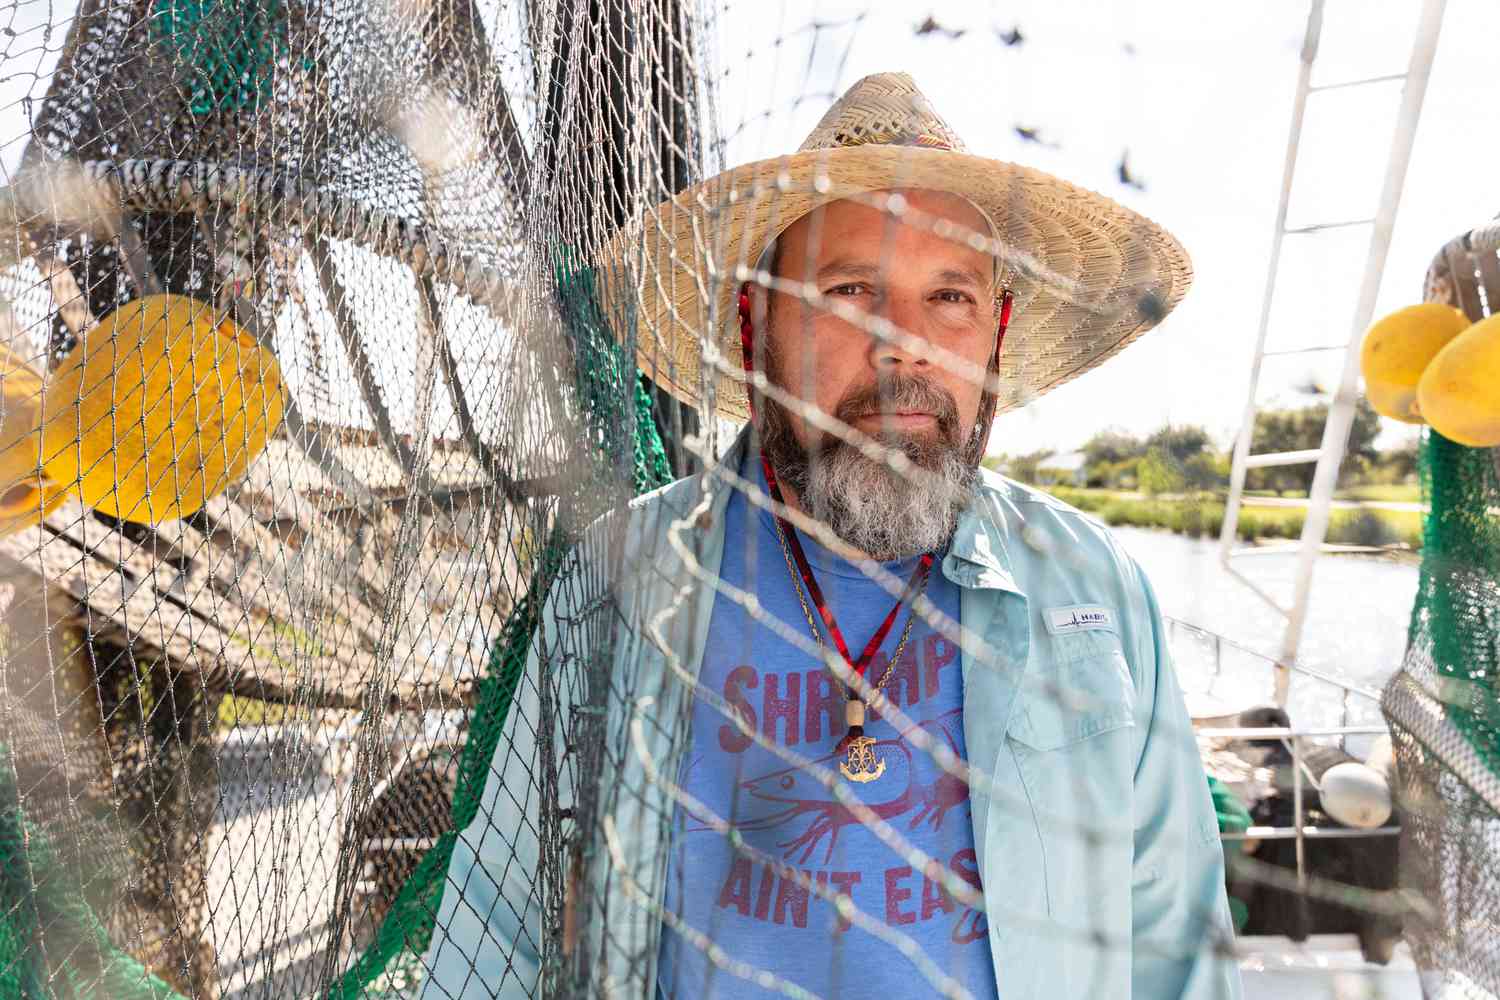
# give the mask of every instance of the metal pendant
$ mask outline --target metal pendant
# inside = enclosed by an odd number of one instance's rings
[[[840,763],[839,770],[848,780],[859,783],[866,783],[874,781],[882,775],[887,767],[883,757],[877,759],[872,748],[877,741],[873,738],[862,736],[850,741],[844,761]]]

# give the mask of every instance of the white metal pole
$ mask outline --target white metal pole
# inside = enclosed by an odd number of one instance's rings
[[[1237,527],[1257,406],[1258,386],[1267,338],[1282,245],[1285,237],[1288,206],[1295,172],[1313,65],[1317,55],[1325,0],[1311,0],[1300,63],[1282,182],[1255,349],[1253,355],[1248,392],[1240,429],[1235,445],[1231,469],[1231,480],[1221,532],[1220,557],[1226,567],[1237,540]]]
[[[1397,119],[1380,205],[1372,228],[1365,271],[1349,337],[1341,383],[1329,411],[1310,494],[1295,576],[1293,601],[1281,652],[1281,662],[1288,665],[1296,660],[1305,623],[1315,562],[1326,536],[1332,499],[1359,392],[1359,344],[1374,310],[1442,22],[1446,0],[1425,0],[1415,37]],[[1277,704],[1285,704],[1289,674],[1284,669],[1277,674]]]

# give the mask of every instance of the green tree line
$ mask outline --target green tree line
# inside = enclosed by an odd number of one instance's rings
[[[1217,448],[1206,428],[1189,424],[1169,424],[1144,437],[1113,428],[1099,431],[1082,446],[1082,469],[1050,470],[1047,460],[1055,458],[1051,449],[1021,454],[999,456],[988,463],[1022,482],[1137,491],[1152,495],[1227,489],[1230,471],[1230,454]],[[1417,472],[1416,443],[1379,452],[1373,444],[1380,430],[1380,418],[1362,397],[1358,402],[1340,475],[1339,486],[1414,482]],[[1325,402],[1303,407],[1264,411],[1258,415],[1252,437],[1251,454],[1319,449],[1329,409]],[[1249,470],[1247,489],[1307,493],[1316,464],[1310,463]]]

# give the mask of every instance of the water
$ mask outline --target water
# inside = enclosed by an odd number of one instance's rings
[[[1418,582],[1418,568],[1411,558],[1358,555],[1325,555],[1318,560],[1298,662],[1376,692],[1400,665]],[[1220,565],[1217,541],[1121,526],[1113,530],[1125,548],[1145,568],[1164,614],[1216,633],[1270,657],[1278,656],[1286,619]],[[1231,690],[1220,683],[1214,693],[1241,708],[1243,700],[1268,701],[1271,676],[1264,661],[1231,651],[1224,652],[1224,674]],[[1288,708],[1296,725],[1337,725],[1341,722],[1342,695],[1329,686],[1297,679]],[[1257,554],[1236,559],[1234,566],[1284,605],[1290,605],[1296,554]],[[1212,652],[1179,641],[1173,645],[1185,687],[1190,693],[1205,690]],[[1373,703],[1355,697],[1350,707],[1350,723],[1376,722],[1379,713]]]

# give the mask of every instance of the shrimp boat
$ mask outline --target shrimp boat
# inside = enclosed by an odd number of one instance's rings
[[[471,820],[547,593],[581,528],[632,495],[693,470],[714,423],[642,382],[612,336],[588,263],[621,224],[720,156],[713,12],[678,0],[314,4],[296,0],[81,0],[76,10],[0,0],[8,15],[0,200],[0,765],[0,997],[402,997],[418,989],[455,830]],[[1459,882],[1484,887],[1483,797],[1463,746],[1442,740],[1445,711],[1416,663],[1383,695],[1299,660],[1299,646],[1356,385],[1351,347],[1320,451],[1250,455],[1255,385],[1237,451],[1225,535],[1226,569],[1287,616],[1281,649],[1264,653],[1201,623],[1168,622],[1207,769],[1254,817],[1224,835],[1227,851],[1256,861],[1240,878],[1255,933],[1233,942],[1252,997],[1492,996],[1500,957],[1458,945],[1485,938]],[[562,765],[533,774],[538,850],[524,874],[551,931],[541,969],[544,995],[585,995],[587,922],[569,888],[584,858],[568,832],[584,820],[555,801]],[[1318,462],[1290,603],[1283,606],[1232,542],[1247,468],[1295,461]],[[1426,0],[1410,60],[1351,344],[1371,314],[1442,15],[1443,0]],[[1442,250],[1428,292],[1478,317],[1500,299],[1499,230],[1475,230]],[[1438,873],[1419,935],[1395,898],[1397,855],[1451,844],[1444,816],[1480,825],[1478,848]],[[1324,0],[1312,0],[1255,371],[1259,375],[1295,163],[1304,107],[1321,91],[1396,80],[1314,82]],[[807,21],[809,43],[860,29],[857,18]],[[1374,786],[1397,804],[1390,819],[1356,816]],[[1424,780],[1447,811],[1412,814]],[[1349,763],[1361,768],[1353,799],[1331,774]],[[525,722],[552,731],[544,697]]]

